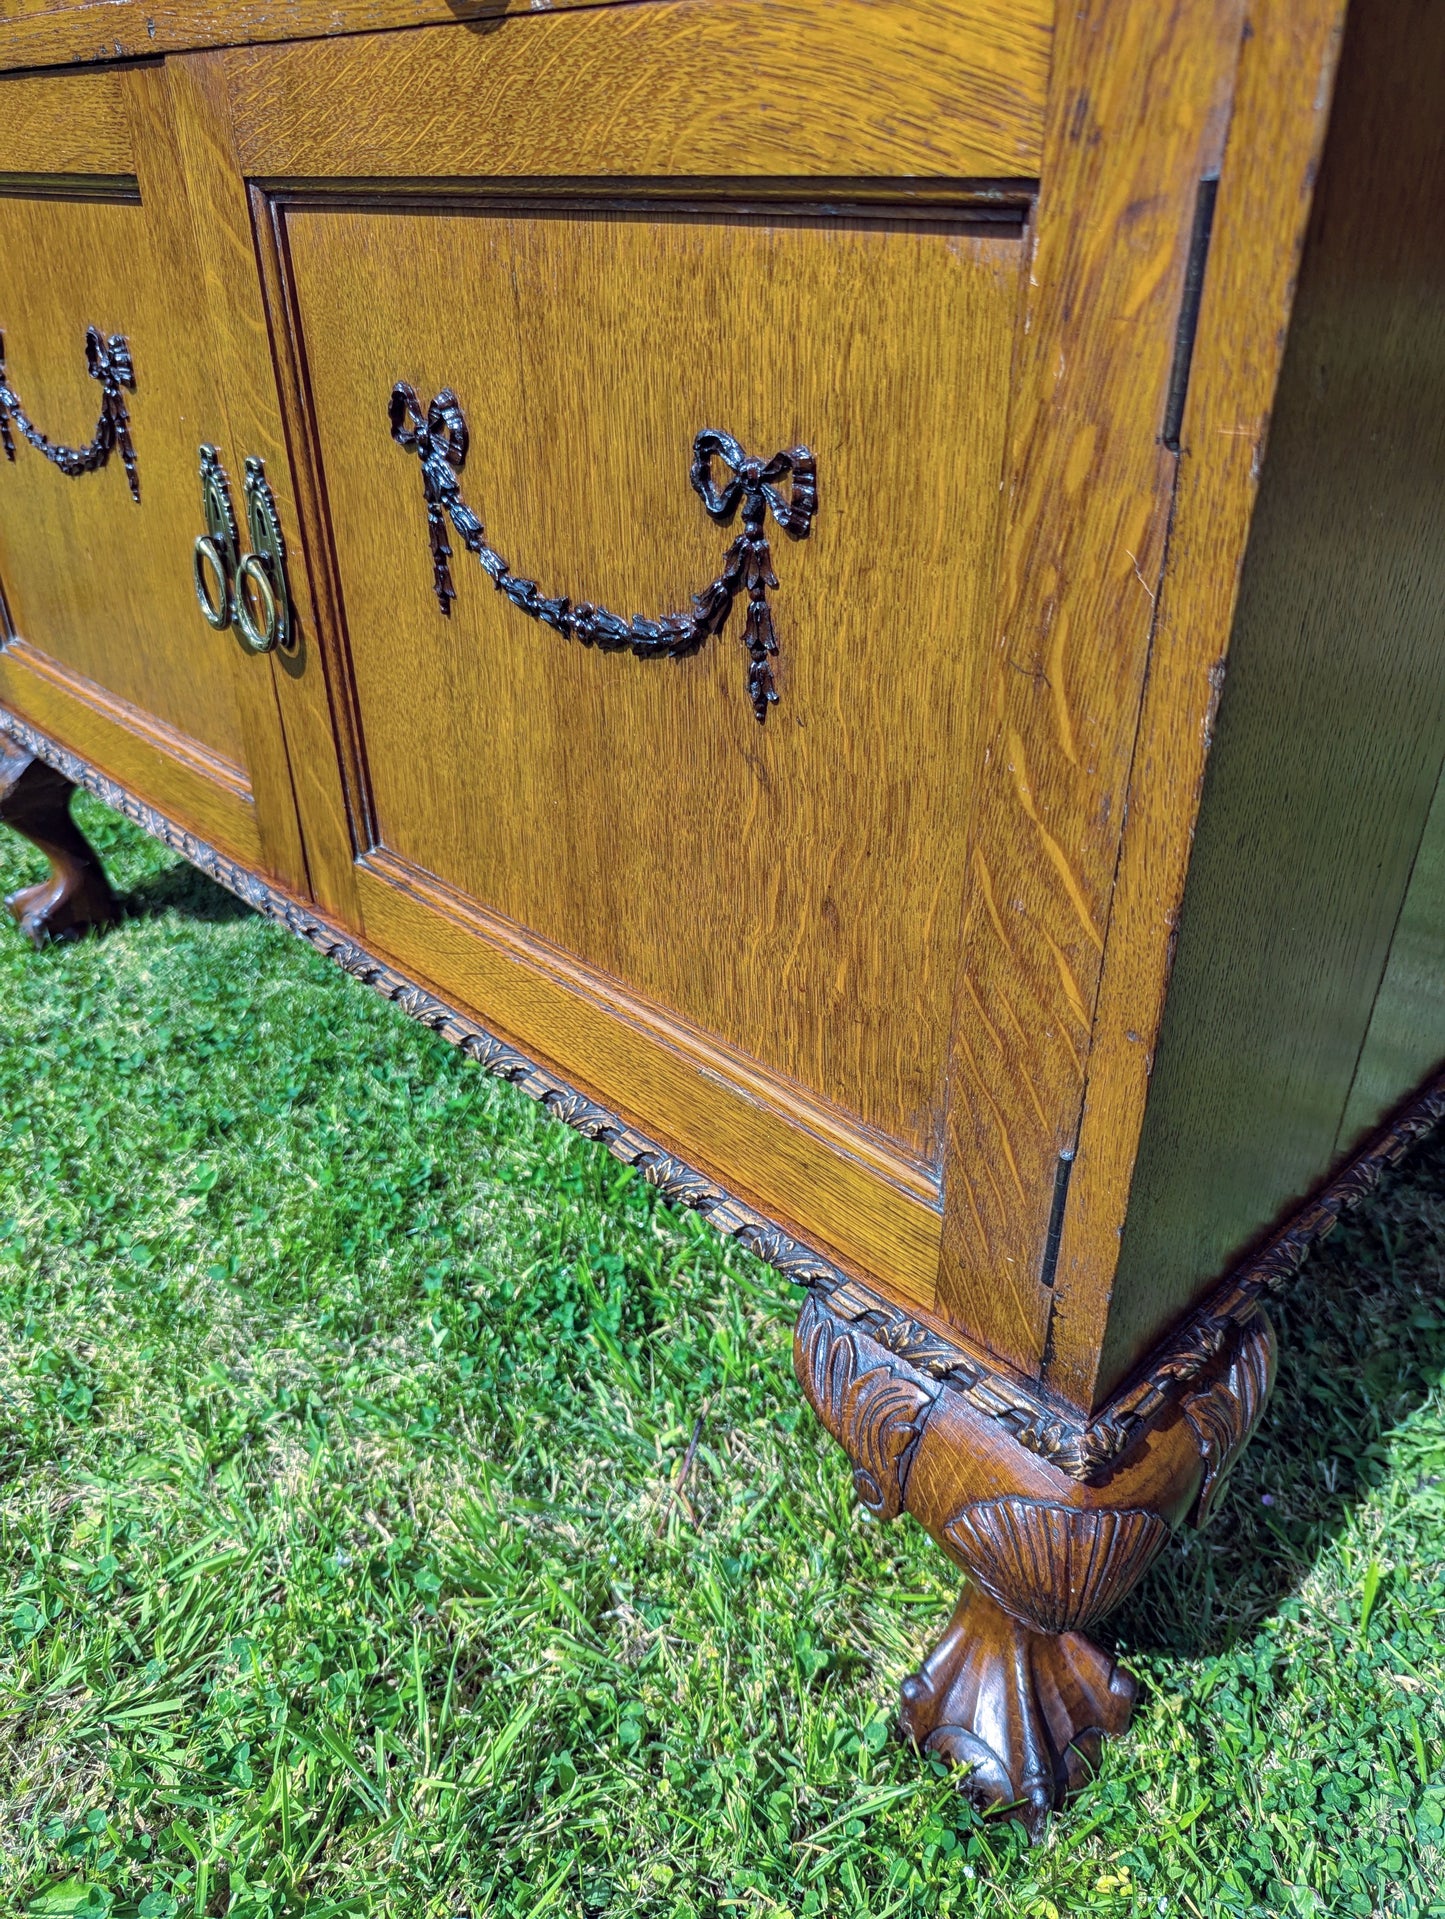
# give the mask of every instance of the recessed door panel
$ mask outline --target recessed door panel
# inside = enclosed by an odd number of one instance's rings
[[[361,835],[379,872],[440,882],[461,912],[474,903],[627,1002],[793,1084],[927,1173],[936,1162],[961,889],[962,824],[974,767],[974,713],[998,491],[1019,239],[963,208],[931,215],[629,206],[620,194],[612,206],[508,203],[442,207],[291,204],[282,215],[293,306],[334,547],[365,776]],[[676,658],[641,629],[643,658],[596,616],[531,617],[526,595],[495,587],[498,555],[543,596],[650,622],[693,613],[742,535],[747,564],[772,571],[750,625],[745,583],[720,629]],[[458,469],[459,428],[435,427],[435,456],[485,530],[485,565],[448,518],[449,578],[438,596],[421,448],[396,443],[387,404],[397,381],[410,384],[421,416],[449,388],[468,440]],[[746,483],[726,518],[727,455],[711,446],[706,499],[690,477],[698,433],[712,429],[763,463],[793,452],[761,502],[767,559],[750,542]],[[817,501],[805,530],[798,524],[800,447],[813,459]]]
[[[304,875],[269,660],[240,649],[234,629],[218,631],[202,617],[193,580],[194,543],[206,530],[199,471],[201,445],[219,445],[241,511],[245,450],[228,444],[192,218],[175,146],[165,69],[151,67],[0,82],[0,322],[4,361],[0,411],[0,572],[5,620],[0,642],[0,702],[211,841],[297,885]],[[53,172],[20,171],[52,156]]]

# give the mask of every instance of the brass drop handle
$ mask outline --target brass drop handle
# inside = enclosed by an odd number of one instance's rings
[[[258,653],[273,650],[279,643],[280,626],[278,597],[271,581],[267,559],[252,552],[243,559],[237,573],[235,591],[235,620],[242,642],[250,651]]]
[[[294,650],[295,630],[286,572],[285,550],[273,494],[264,476],[264,462],[253,456],[246,459],[243,493],[251,551],[242,556],[226,475],[216,447],[204,444],[200,450],[200,473],[204,514],[209,531],[196,540],[193,552],[193,575],[198,604],[207,623],[218,631],[233,628],[243,649],[251,653]]]
[[[201,614],[212,628],[222,632],[231,625],[234,613],[234,582],[239,559],[239,539],[226,476],[216,447],[207,444],[200,447],[200,475],[204,516],[208,531],[196,540],[193,551],[193,579]],[[208,574],[215,590],[208,587]]]

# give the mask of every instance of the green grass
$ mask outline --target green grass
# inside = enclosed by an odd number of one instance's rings
[[[0,1913],[160,1915],[785,1915],[1445,1913],[1445,1502],[1445,1151],[1425,1149],[1320,1253],[1277,1313],[1284,1359],[1272,1410],[1209,1531],[1172,1551],[1110,1628],[1144,1686],[1135,1723],[1071,1813],[1032,1851],[1015,1824],[982,1819],[892,1736],[894,1690],[953,1604],[948,1568],[912,1522],[877,1527],[853,1507],[848,1466],[805,1408],[790,1374],[791,1289],[614,1163],[88,801],[80,807],[133,914],[113,937],[34,954],[8,933],[0,949]],[[32,848],[0,834],[0,885],[36,875]]]

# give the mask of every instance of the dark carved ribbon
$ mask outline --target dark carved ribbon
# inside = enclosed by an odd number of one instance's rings
[[[513,574],[501,556],[487,544],[483,524],[462,499],[457,480],[467,458],[469,435],[461,405],[450,388],[438,393],[424,412],[412,386],[398,382],[388,402],[391,435],[400,447],[416,453],[421,462],[437,601],[446,616],[455,598],[447,522],[500,590],[526,615],[581,643],[609,652],[630,650],[636,657],[681,657],[696,651],[709,637],[721,633],[739,590],[746,590],[748,602],[745,636],[750,658],[746,687],[759,723],[778,698],[771,662],[779,649],[767,592],[778,587],[764,525],[768,511],[791,538],[806,538],[817,506],[815,459],[805,446],[777,453],[767,463],[747,454],[731,435],[705,428],[694,441],[690,478],[708,513],[721,524],[731,520],[741,504],[742,529],[726,552],[720,576],[692,597],[692,611],[650,620],[637,615],[628,620],[589,602],[542,596],[535,581]],[[714,462],[720,459],[730,476],[720,487],[714,478]],[[792,478],[786,495],[779,483]]]
[[[24,438],[67,476],[74,477],[104,468],[113,451],[119,450],[132,499],[139,503],[140,495],[136,459],[123,392],[136,390],[131,352],[123,335],[105,336],[92,325],[86,332],[86,357],[89,374],[102,385],[101,411],[91,441],[81,448],[52,443],[29,419],[17,395],[6,381],[3,333],[0,333],[0,443],[8,460],[15,461],[15,450],[10,428],[12,417]]]

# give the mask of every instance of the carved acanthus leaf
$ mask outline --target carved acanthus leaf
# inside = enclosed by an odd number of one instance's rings
[[[1205,1385],[1187,1394],[1181,1404],[1181,1413],[1193,1432],[1206,1466],[1206,1475],[1192,1515],[1194,1523],[1202,1526],[1208,1520],[1229,1471],[1248,1442],[1264,1410],[1273,1383],[1276,1360],[1276,1341],[1271,1323],[1261,1309],[1255,1310],[1228,1366]]]
[[[803,1389],[825,1427],[840,1443],[854,1465],[855,1486],[861,1503],[881,1519],[894,1519],[902,1509],[912,1454],[936,1395],[915,1376],[889,1360],[891,1356],[838,1320],[812,1295],[800,1315],[794,1346],[795,1370]]]

